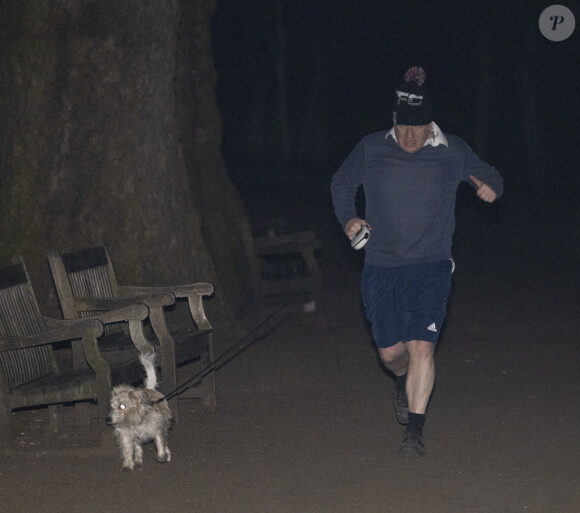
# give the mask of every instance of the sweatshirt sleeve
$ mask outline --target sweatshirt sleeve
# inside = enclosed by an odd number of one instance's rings
[[[498,198],[503,194],[503,180],[500,174],[495,167],[482,161],[473,151],[468,144],[464,142],[464,167],[463,165],[464,178],[470,185],[476,188],[475,184],[470,179],[469,177],[471,174],[489,186],[496,194]]]
[[[362,185],[364,173],[364,146],[362,140],[353,150],[334,175],[331,182],[331,195],[335,214],[340,224],[344,228],[349,220],[357,216],[356,205],[356,196],[358,188]]]

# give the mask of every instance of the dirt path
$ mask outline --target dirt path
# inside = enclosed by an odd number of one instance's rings
[[[182,401],[182,414],[170,441],[174,459],[168,466],[155,463],[152,446],[146,452],[144,469],[130,473],[121,472],[119,457],[80,451],[43,455],[43,419],[37,416],[24,442],[41,444],[33,451],[29,445],[13,458],[0,462],[0,503],[4,512],[201,512],[350,513],[354,512],[509,513],[577,513],[580,509],[580,467],[578,347],[578,296],[570,277],[576,270],[545,262],[525,262],[494,252],[483,259],[479,247],[460,250],[448,320],[437,353],[438,376],[425,430],[428,455],[423,461],[409,461],[396,456],[402,433],[392,411],[392,381],[379,366],[358,301],[359,258],[340,249],[330,236],[320,257],[326,280],[314,314],[292,313],[263,339],[218,373],[219,394],[217,411],[204,411],[196,401]],[[83,444],[70,434],[64,445]]]

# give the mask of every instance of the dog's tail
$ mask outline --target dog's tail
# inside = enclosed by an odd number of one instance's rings
[[[157,377],[155,368],[156,354],[154,352],[146,354],[140,354],[140,360],[146,372],[146,377],[144,383],[145,388],[153,390],[157,388]]]

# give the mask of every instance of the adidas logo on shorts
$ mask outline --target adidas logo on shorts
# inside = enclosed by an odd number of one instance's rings
[[[437,332],[437,329],[435,323],[433,323],[427,327],[427,330],[434,332]]]

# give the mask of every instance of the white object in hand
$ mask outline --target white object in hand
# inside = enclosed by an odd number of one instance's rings
[[[358,250],[365,246],[370,236],[370,230],[368,225],[363,225],[361,229],[353,238],[351,241],[351,246],[353,249]]]

